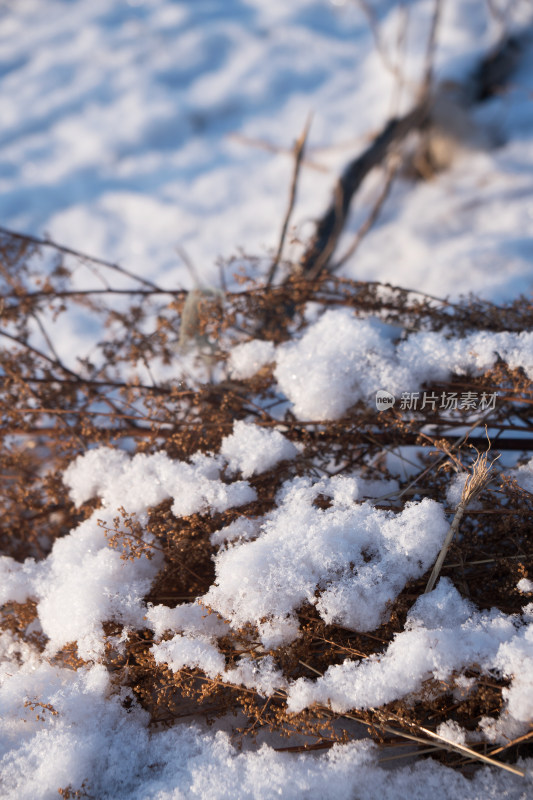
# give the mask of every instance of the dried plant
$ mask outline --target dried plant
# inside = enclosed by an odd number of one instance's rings
[[[490,471],[498,456],[488,465],[488,451],[481,453],[477,450],[477,457],[471,469],[466,478],[463,488],[460,501],[455,511],[454,517],[425,589],[425,593],[432,591],[438,578],[449,548],[459,529],[461,520],[468,506],[483,490],[487,485],[490,479]]]
[[[278,286],[247,277],[253,272],[267,275],[270,264],[241,256],[226,266],[227,271],[245,265],[242,288],[206,303],[194,301],[194,321],[188,330],[186,292],[168,290],[119,268],[45,242],[5,233],[0,238],[2,316],[0,465],[4,488],[0,501],[0,541],[2,552],[17,559],[46,557],[54,543],[95,511],[94,499],[76,508],[66,494],[60,475],[78,454],[102,444],[148,454],[161,450],[183,461],[198,451],[215,453],[238,419],[254,419],[258,426],[273,427],[280,423],[267,409],[280,398],[269,366],[247,380],[234,380],[225,373],[225,356],[235,343],[258,337],[280,343],[306,328],[306,305],[312,301],[320,311],[345,306],[361,317],[373,316],[407,330],[445,330],[458,336],[481,330],[521,331],[529,326],[531,307],[523,298],[503,307],[474,298],[455,303],[381,284],[355,282],[325,274],[312,281],[297,276]],[[495,605],[508,613],[519,612],[525,600],[515,590],[517,580],[531,570],[530,520],[533,498],[510,481],[488,483],[491,468],[481,434],[457,438],[457,425],[474,428],[466,411],[451,415],[429,409],[410,415],[390,411],[377,414],[358,402],[339,421],[298,420],[288,411],[283,421],[285,436],[301,447],[297,458],[250,479],[258,498],[245,506],[210,515],[199,513],[176,520],[168,500],[151,509],[143,524],[125,508],[118,509],[112,526],[102,522],[110,544],[126,559],[151,558],[156,550],[163,563],[145,601],[172,607],[205,594],[214,580],[212,533],[241,517],[261,517],[275,507],[278,488],[290,477],[358,470],[370,478],[390,478],[383,455],[407,445],[418,445],[422,453],[418,474],[378,502],[381,508],[399,511],[414,497],[444,498],[452,469],[463,468],[472,443],[479,449],[431,580],[443,573],[481,608]],[[487,680],[471,665],[476,687],[464,701],[452,702],[453,680],[446,686],[426,686],[419,696],[358,714],[334,714],[330,709],[315,707],[299,714],[288,713],[284,691],[265,698],[256,691],[208,677],[197,669],[184,668],[175,673],[153,660],[151,630],[127,631],[112,619],[105,625],[107,643],[105,662],[117,687],[128,686],[156,723],[170,725],[185,716],[203,713],[209,720],[239,709],[244,715],[241,736],[255,737],[261,729],[306,736],[307,745],[289,743],[285,750],[323,749],[358,735],[362,725],[382,747],[385,756],[407,739],[419,744],[421,754],[438,752],[450,764],[481,755],[477,746],[459,749],[435,737],[435,726],[451,718],[471,731],[479,717],[499,714],[506,680]],[[287,679],[320,675],[347,657],[364,659],[381,652],[403,628],[408,611],[427,586],[427,576],[410,582],[389,608],[386,621],[374,631],[360,632],[325,623],[310,603],[298,609],[301,637],[271,652]],[[476,377],[455,376],[431,390],[497,392],[502,400],[490,413],[490,428],[497,433],[495,448],[530,449],[532,389],[523,372],[500,364]],[[72,315],[88,317],[96,338],[89,354],[67,364],[59,351],[55,323]],[[229,633],[218,642],[230,667],[245,653],[258,664],[265,654],[252,625]],[[175,369],[180,344],[201,337],[211,356],[202,383]],[[35,605],[11,604],[1,609],[1,624],[22,640],[34,636]],[[532,738],[522,738],[497,756],[507,760],[526,752]],[[75,669],[83,665],[71,647],[55,657]],[[113,285],[112,274],[128,284]],[[67,786],[62,796],[75,796]]]

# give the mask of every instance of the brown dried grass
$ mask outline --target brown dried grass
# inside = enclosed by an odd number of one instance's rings
[[[185,378],[157,381],[151,377],[150,364],[174,364],[177,347],[185,338],[179,324],[187,296],[128,275],[130,289],[112,289],[108,274],[116,268],[69,252],[40,247],[26,238],[1,235],[2,322],[0,467],[4,486],[0,502],[0,543],[3,553],[18,559],[45,557],[55,542],[95,510],[94,500],[76,509],[65,494],[60,474],[75,456],[100,443],[142,452],[166,451],[172,458],[186,459],[196,451],[215,451],[238,419],[253,417],[259,426],[279,424],[264,407],[277,400],[272,372],[266,368],[249,380],[208,382],[200,387]],[[252,479],[259,499],[245,507],[210,516],[197,513],[176,523],[167,501],[150,510],[148,528],[165,560],[146,600],[171,606],[204,594],[214,579],[210,533],[241,516],[261,516],[274,507],[276,491],[284,480],[297,474],[312,474],[317,464],[326,470],[358,468],[372,478],[389,478],[382,454],[411,444],[422,448],[422,464],[416,479],[404,482],[400,492],[381,500],[383,507],[398,511],[417,495],[442,500],[452,471],[459,467],[472,470],[462,501],[461,521],[438,569],[480,607],[497,606],[507,613],[519,612],[525,600],[515,589],[518,579],[532,574],[531,518],[533,498],[511,481],[487,483],[487,454],[470,464],[469,442],[481,447],[484,437],[471,435],[468,442],[456,439],[457,420],[426,412],[409,417],[393,411],[377,416],[360,402],[335,422],[298,421],[288,412],[284,421],[286,436],[304,447],[296,460]],[[127,684],[151,715],[152,725],[170,725],[184,717],[202,714],[209,720],[238,711],[242,714],[241,736],[255,737],[264,728],[298,740],[282,750],[313,750],[350,740],[362,727],[388,751],[409,741],[461,769],[481,752],[479,748],[464,753],[437,739],[434,728],[449,718],[473,731],[480,716],[499,714],[505,680],[488,680],[471,665],[476,689],[462,701],[453,700],[454,678],[445,684],[428,684],[417,696],[358,714],[335,714],[319,707],[289,715],[282,691],[266,699],[254,691],[205,677],[199,670],[184,669],[175,674],[153,660],[151,632],[141,629],[130,636],[122,654],[111,645],[121,626],[110,620],[104,628],[109,642],[105,662],[117,686]],[[406,329],[449,330],[460,336],[476,330],[522,330],[528,327],[532,307],[523,299],[501,307],[472,297],[458,304],[377,283],[354,282],[326,275],[314,282],[295,278],[275,287],[249,276],[263,267],[258,260],[239,258],[225,269],[246,263],[241,290],[195,306],[194,328],[186,336],[207,346],[206,373],[223,360],[231,343],[259,336],[279,344],[305,327],[304,308],[311,300],[323,309],[345,306],[361,316],[375,316]],[[311,677],[348,657],[365,658],[382,651],[403,627],[408,609],[424,591],[427,577],[411,582],[390,607],[388,618],[376,631],[362,633],[323,623],[312,606],[299,609],[302,637],[272,653],[287,678]],[[499,434],[532,431],[533,390],[523,373],[500,364],[484,375],[468,379],[467,389],[498,393],[502,399],[490,417],[490,424]],[[61,315],[88,314],[95,331],[94,359],[82,358],[76,371],[62,363],[53,343],[53,320]],[[151,557],[137,519],[120,508],[108,541],[127,558]],[[229,666],[243,653],[260,659],[254,629],[229,632],[220,643]],[[35,615],[35,604],[10,604],[1,609],[1,624],[23,639]],[[506,762],[532,751],[529,735],[497,755]],[[81,664],[73,644],[57,657],[76,670]],[[457,376],[434,390],[463,391],[466,378]],[[81,272],[88,281],[96,275],[104,289],[79,289]],[[523,450],[531,450],[531,439],[521,439]],[[470,510],[467,503],[475,494],[478,506]]]

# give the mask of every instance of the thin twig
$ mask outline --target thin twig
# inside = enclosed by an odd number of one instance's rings
[[[503,555],[491,558],[454,563],[443,565],[443,569],[452,568],[456,568],[464,566],[474,566],[492,563],[496,563],[500,561],[511,560],[522,560],[526,561],[533,558],[533,553],[527,553],[529,554],[511,555],[513,556]],[[510,511],[506,513],[519,514],[523,514],[523,511],[518,510],[513,512]],[[497,513],[504,513],[500,509]]]
[[[55,347],[42,322],[36,311],[30,313],[31,317],[34,319],[50,351],[62,369],[65,369]]]
[[[294,156],[294,147],[290,148],[282,147],[276,145],[263,139],[248,137],[238,133],[233,133],[229,136],[234,140],[250,146],[259,148],[277,154],[281,154]],[[324,173],[329,173],[331,168],[304,157],[301,162],[307,167],[316,171]],[[313,148],[315,152],[327,151],[329,148],[318,148]],[[353,146],[353,140],[352,140],[345,146]]]
[[[178,290],[170,292],[163,289],[142,289],[138,288],[122,289],[108,287],[103,289],[57,290],[53,289],[30,291],[24,293],[24,295],[13,293],[4,295],[4,299],[27,299],[52,297],[53,298],[61,298],[81,296],[100,295],[139,295],[144,296],[167,295],[182,297],[187,294],[187,290]]]
[[[278,248],[270,269],[266,283],[267,287],[271,285],[280,262],[287,232],[290,220],[294,207],[296,196],[297,185],[303,156],[309,132],[312,119],[312,115],[309,115],[303,130],[294,146],[294,164],[288,205],[282,227]]]
[[[393,756],[388,756],[384,758],[378,758],[378,763],[384,763],[413,757],[437,752],[443,748],[435,745],[430,747],[419,749],[413,752],[412,745],[410,750],[401,754],[397,754]],[[402,744],[402,742],[394,745],[396,747],[404,746],[409,746],[409,743]]]
[[[533,730],[530,730],[525,734],[510,741],[506,744],[495,749],[491,750],[491,756],[499,753],[511,747],[529,740],[533,739]]]
[[[54,366],[60,369],[74,378],[78,383],[82,380],[78,374],[71,370],[59,361],[49,356],[18,337],[3,330],[0,330],[0,336],[3,336],[17,343]]]
[[[430,30],[427,42],[424,66],[424,73],[422,85],[422,96],[425,97],[429,93],[433,79],[433,73],[438,31],[442,10],[442,0],[435,0]]]
[[[163,290],[151,281],[140,276],[123,267],[116,264],[100,258],[88,255],[72,248],[59,244],[50,239],[43,239],[27,234],[22,234],[0,226],[0,234],[2,234],[21,241],[29,242],[38,246],[51,248],[59,252],[76,257],[82,261],[94,263],[125,275],[159,292],[163,292]],[[172,295],[176,293],[167,290],[166,294]]]

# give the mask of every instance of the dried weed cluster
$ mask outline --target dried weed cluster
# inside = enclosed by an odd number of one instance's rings
[[[266,428],[280,425],[267,409],[279,399],[271,368],[266,367],[249,380],[233,380],[224,373],[224,362],[232,345],[255,337],[281,343],[305,328],[308,302],[320,311],[345,306],[361,317],[373,316],[407,330],[446,330],[460,336],[474,331],[525,330],[531,317],[531,308],[523,299],[503,308],[475,299],[456,304],[379,284],[357,283],[325,275],[311,282],[303,277],[270,286],[251,277],[264,271],[262,263],[248,258],[228,267],[244,265],[240,292],[201,296],[184,332],[182,319],[187,293],[166,291],[119,268],[6,234],[0,240],[2,295],[1,412],[0,467],[4,481],[0,505],[0,542],[2,553],[18,559],[45,557],[55,542],[93,512],[96,500],[75,509],[61,481],[62,472],[75,456],[96,445],[107,444],[138,453],[166,452],[172,458],[186,459],[196,452],[215,452],[236,421],[244,418]],[[297,419],[288,411],[283,421],[285,436],[302,447],[296,459],[250,479],[259,499],[242,507],[211,515],[195,514],[177,521],[167,500],[149,511],[147,528],[154,538],[148,546],[139,521],[124,508],[118,509],[113,529],[105,529],[110,543],[126,559],[151,558],[157,548],[164,562],[146,600],[172,607],[205,593],[214,580],[212,532],[240,517],[258,517],[273,509],[280,484],[289,477],[358,469],[369,479],[388,479],[385,453],[407,444],[424,448],[423,468],[396,493],[381,500],[382,508],[400,511],[408,500],[425,496],[442,501],[452,472],[472,468],[471,443],[484,450],[482,426],[466,442],[455,433],[459,420],[428,410],[411,415],[392,410],[380,414],[359,402],[340,419],[328,423]],[[418,696],[359,714],[336,714],[326,707],[289,715],[282,690],[265,699],[254,690],[221,682],[189,668],[176,673],[153,661],[150,630],[129,631],[123,651],[115,645],[122,626],[108,622],[106,662],[117,686],[128,685],[157,726],[202,713],[209,719],[238,711],[242,736],[254,736],[265,727],[289,737],[281,750],[323,749],[361,734],[361,722],[384,748],[401,758],[406,741],[422,752],[438,752],[448,764],[464,767],[475,758],[496,755],[486,744],[475,750],[447,749],[433,733],[440,721],[453,719],[470,731],[482,715],[498,715],[506,682],[481,675],[474,663],[469,673],[476,686],[462,701],[452,697],[455,683],[430,682]],[[527,600],[515,589],[518,579],[532,575],[531,494],[496,476],[480,485],[476,505],[465,509],[459,530],[443,559],[441,572],[482,609],[496,606],[507,613],[518,612]],[[425,590],[428,575],[409,584],[390,608],[386,623],[366,634],[322,622],[313,605],[299,608],[302,636],[272,653],[287,679],[315,676],[348,657],[363,659],[382,651],[403,626],[408,609]],[[524,373],[501,364],[478,378],[457,377],[432,390],[498,392],[499,401],[490,415],[494,452],[504,447],[527,450],[531,444],[533,393]],[[66,365],[57,351],[56,331],[81,315],[95,332],[92,356],[80,358],[76,368]],[[0,625],[45,646],[34,629],[35,603],[4,605]],[[253,629],[245,628],[221,639],[228,667],[245,652],[254,660],[263,656]],[[186,340],[194,344],[205,373],[205,382],[172,377],[172,368]],[[512,761],[529,750],[531,737],[512,743],[498,758]],[[80,665],[74,642],[56,657],[76,670]],[[101,288],[80,289],[89,278],[97,278]],[[41,714],[55,711],[41,708],[37,697],[33,705]],[[328,507],[328,497],[318,497],[316,503]],[[122,288],[111,287],[114,277]]]

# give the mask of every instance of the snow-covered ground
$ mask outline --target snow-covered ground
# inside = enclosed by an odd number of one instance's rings
[[[0,121],[0,220],[4,226],[35,234],[47,233],[61,243],[122,263],[172,286],[192,284],[175,247],[184,246],[205,283],[220,283],[215,261],[243,250],[257,255],[275,249],[287,201],[292,165],[289,150],[312,112],[307,163],[303,170],[294,222],[303,237],[310,232],[309,221],[326,207],[338,168],[360,149],[393,112],[408,108],[419,85],[433,1],[425,0],[400,4],[395,0],[374,0],[370,4],[379,23],[382,54],[377,50],[367,19],[353,0],[190,0],[20,0],[16,3],[0,3],[0,62],[2,113]],[[471,290],[502,299],[532,288],[531,247],[533,148],[529,134],[533,120],[531,54],[522,64],[507,92],[478,109],[475,122],[505,144],[497,150],[466,149],[442,178],[416,187],[398,184],[375,230],[346,269],[351,276],[411,286],[442,296]],[[450,0],[443,5],[436,62],[438,79],[463,78],[478,57],[495,43],[502,28],[483,0]],[[353,214],[352,229],[356,229],[379,189],[380,175],[366,187]],[[512,7],[509,27],[528,24],[529,2],[497,1],[495,7]],[[405,80],[401,93],[389,64],[399,64]],[[398,33],[407,20],[406,46],[398,46]]]
[[[410,108],[421,77],[433,1],[372,1],[381,47],[358,3],[342,0],[5,0],[0,3],[0,224],[118,262],[168,287],[191,286],[193,278],[175,249],[184,247],[204,284],[219,285],[218,259],[244,252],[260,256],[276,249],[292,172],[291,147],[311,112],[314,116],[293,219],[300,238],[311,233],[310,220],[325,209],[337,172],[394,113]],[[526,798],[532,791],[531,764],[526,779],[484,768],[472,780],[430,761],[391,770],[381,763],[379,748],[357,741],[322,755],[278,753],[268,745],[239,753],[229,735],[186,723],[149,735],[145,712],[135,707],[127,713],[98,659],[103,646],[102,621],[113,617],[126,626],[150,625],[155,635],[154,657],[176,670],[185,664],[268,693],[282,689],[295,712],[317,701],[341,710],[372,707],[415,691],[428,676],[443,680],[470,663],[511,678],[501,719],[484,722],[487,740],[498,742],[522,733],[532,718],[533,604],[518,616],[475,609],[444,579],[411,609],[405,629],[378,659],[348,660],[317,680],[288,683],[267,656],[259,671],[244,658],[229,671],[218,648],[219,622],[195,605],[147,608],[143,600],[159,561],[122,562],[93,517],[59,541],[43,562],[0,560],[0,602],[37,599],[40,626],[48,638],[48,657],[72,640],[91,665],[76,672],[47,661],[6,632],[0,638],[0,786],[9,800],[47,800],[69,785],[98,798],[347,798]],[[299,636],[295,609],[326,585],[316,608],[323,618],[371,631],[408,579],[423,574],[433,562],[448,528],[441,503],[423,500],[394,515],[357,500],[381,494],[351,474],[315,482],[304,479],[284,485],[277,510],[256,523],[213,533],[217,579],[204,600],[235,627],[255,623],[265,649]],[[526,54],[506,91],[472,112],[473,138],[459,145],[449,169],[428,183],[398,180],[378,222],[343,271],[352,278],[388,281],[441,296],[473,291],[496,300],[511,299],[533,287],[533,47]],[[390,379],[399,391],[407,373],[414,390],[428,375],[439,378],[458,368],[483,369],[499,357],[532,373],[531,334],[447,341],[432,334],[414,334],[396,349],[382,327],[339,310],[322,316],[292,348],[256,343],[234,351],[229,367],[242,378],[264,363],[276,361],[276,378],[296,416],[331,419]],[[181,464],[161,454],[131,457],[125,453],[95,450],[80,458],[64,476],[74,502],[100,496],[104,505],[95,515],[111,520],[119,505],[142,516],[148,507],[171,496],[175,515],[236,507],[254,498],[248,478],[298,453],[279,431],[265,432],[239,422],[218,453]],[[501,34],[501,21],[482,0],[449,0],[444,2],[435,60],[438,79],[462,79]],[[371,208],[383,175],[367,181],[350,219],[344,247]],[[517,31],[530,24],[530,3],[494,1],[493,8],[510,10],[506,24]],[[380,353],[379,368],[369,365],[358,396],[353,389],[366,348]],[[516,472],[517,481],[529,492],[533,483],[533,461]],[[327,514],[319,514],[312,502],[319,491],[333,500]],[[461,744],[465,734],[450,725],[440,733]],[[362,560],[358,583],[346,571],[355,558]],[[390,61],[401,68],[405,83],[400,92]],[[370,563],[362,564],[370,535],[373,549]],[[305,368],[309,347],[318,373]],[[166,629],[176,632],[170,641],[156,642]],[[403,24],[407,32],[404,48],[397,40]],[[222,469],[235,480],[221,482]],[[532,593],[527,579],[520,591]]]

